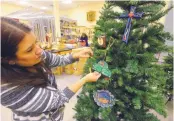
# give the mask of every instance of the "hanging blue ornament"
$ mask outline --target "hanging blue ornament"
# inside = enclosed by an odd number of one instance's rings
[[[115,103],[115,99],[113,95],[107,90],[97,90],[97,92],[94,92],[93,96],[94,100],[97,104],[99,106],[104,108],[107,107],[112,107]]]
[[[131,23],[133,18],[138,19],[142,18],[142,16],[144,13],[143,12],[139,13],[135,13],[136,6],[135,8],[135,6],[131,6],[130,11],[130,13],[128,14],[123,14],[119,17],[122,18],[128,18],[127,25],[126,23],[126,28],[124,32],[124,34],[122,38],[122,42],[123,40],[126,44],[128,42],[129,32],[130,34]]]

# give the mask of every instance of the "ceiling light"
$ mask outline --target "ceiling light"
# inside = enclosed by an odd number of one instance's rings
[[[22,5],[25,5],[29,3],[25,1],[24,1],[22,1],[18,2]]]
[[[45,9],[44,10],[49,8],[42,6],[44,7],[39,8],[41,9]]]
[[[62,0],[62,3],[67,4],[71,4],[72,2],[72,0]]]

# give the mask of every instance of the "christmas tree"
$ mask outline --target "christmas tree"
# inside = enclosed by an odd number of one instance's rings
[[[75,107],[76,113],[74,117],[79,121],[158,121],[156,116],[149,112],[151,108],[160,114],[166,116],[164,95],[163,92],[165,88],[167,77],[161,65],[157,63],[158,60],[153,56],[157,53],[168,50],[165,44],[165,40],[172,40],[172,36],[167,32],[163,31],[164,27],[158,20],[165,15],[173,8],[171,7],[166,10],[163,10],[166,4],[164,1],[106,1],[104,6],[102,9],[100,17],[95,28],[93,43],[94,56],[87,61],[84,71],[84,75],[90,72],[91,69],[102,73],[102,77],[95,83],[89,83],[84,86],[81,93],[78,97],[78,101]],[[110,95],[110,99],[104,99],[96,96],[102,95],[101,91],[106,94]],[[111,101],[111,104],[107,103]]]
[[[167,97],[168,97],[168,101],[167,102],[172,100],[173,96],[173,48],[170,48],[168,54],[168,56],[164,58],[165,61],[163,65],[164,70],[166,73],[168,78],[167,78],[164,92]]]

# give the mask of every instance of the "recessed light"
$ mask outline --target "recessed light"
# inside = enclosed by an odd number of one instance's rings
[[[29,3],[25,1],[24,1],[22,1],[18,2],[22,5],[25,5]]]
[[[62,0],[62,3],[67,4],[71,4],[72,2],[72,0]]]
[[[47,9],[49,8],[42,6],[44,7],[40,7],[40,9]]]

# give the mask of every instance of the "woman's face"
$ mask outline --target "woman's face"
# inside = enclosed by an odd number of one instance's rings
[[[41,54],[43,50],[37,45],[36,44],[36,36],[31,32],[27,34],[26,34],[24,38],[18,45],[18,49],[16,53],[16,57],[17,57],[15,61],[17,65],[23,66],[25,67],[29,67],[34,65],[40,62],[41,60]]]

